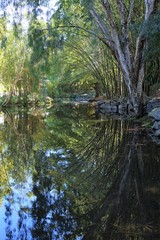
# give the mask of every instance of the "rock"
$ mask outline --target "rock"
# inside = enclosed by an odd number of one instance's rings
[[[133,112],[134,110],[133,111],[133,106],[130,104],[128,104],[127,108],[128,112]]]
[[[118,106],[118,102],[113,100],[111,102],[110,100],[110,105],[113,106]]]
[[[109,103],[104,103],[100,105],[100,108],[107,109],[111,109],[111,107]]]
[[[116,105],[112,105],[111,107],[111,111],[115,113],[119,112],[118,111],[118,106]]]
[[[153,130],[157,130],[160,129],[160,122],[159,121],[155,121],[152,127]]]
[[[97,103],[97,105],[101,105],[102,104],[106,102],[103,100],[98,100]]]
[[[160,106],[160,99],[158,98],[153,98],[152,100],[148,101],[148,103],[146,105],[145,109],[146,113],[152,112],[151,111],[155,108],[159,108]]]
[[[158,108],[156,108],[151,111],[148,115],[149,116],[154,118],[155,120],[160,121],[160,107]]]
[[[124,107],[120,104],[119,103],[118,110],[122,110]]]
[[[154,135],[157,137],[159,137],[160,135],[160,129],[159,129],[157,130],[156,130]]]
[[[105,103],[104,100],[98,100],[97,103],[98,106],[100,106]]]

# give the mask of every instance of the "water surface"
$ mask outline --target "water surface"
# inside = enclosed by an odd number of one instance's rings
[[[86,105],[68,105],[55,106],[52,110],[31,110],[27,113],[23,111],[15,111],[1,112],[0,121],[0,240],[7,240],[33,239],[46,240],[81,239],[98,240],[156,240],[160,239],[160,147],[151,141],[142,127],[135,123],[110,116],[106,117],[98,115]]]

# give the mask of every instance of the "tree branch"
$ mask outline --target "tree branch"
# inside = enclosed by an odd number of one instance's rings
[[[93,5],[90,4],[90,12],[92,16],[95,20],[97,24],[100,28],[105,37],[106,42],[109,46],[113,48],[112,44],[113,44],[112,40],[111,39],[111,34],[108,29],[107,29],[105,24],[103,22],[99,15],[97,13],[93,6]]]
[[[135,2],[135,0],[132,0],[130,4],[129,14],[128,15],[127,22],[127,26],[129,26],[129,24],[130,24],[133,11]]]
[[[158,2],[158,0],[145,0],[145,8],[146,6],[145,15],[145,20],[146,22],[154,11],[155,11],[156,5]]]
[[[115,29],[116,27],[115,22],[113,16],[113,15],[110,4],[108,0],[103,0],[102,3],[104,9],[106,14],[106,18],[107,18],[110,25],[110,27]]]
[[[118,4],[120,19],[122,27],[123,26],[127,23],[126,22],[125,15],[126,17],[125,5],[123,1],[121,0],[116,0],[117,2],[117,6]]]
[[[75,28],[80,29],[87,33],[88,33],[93,36],[94,36],[104,43],[106,46],[106,40],[100,36],[98,35],[94,32],[86,29],[77,25],[62,25],[60,26],[48,28],[44,28],[40,30],[43,31],[47,31],[55,29],[66,28]]]
[[[136,46],[135,56],[134,61],[134,65],[136,69],[137,67],[137,70],[140,66],[140,64],[142,60],[144,45],[145,47],[146,37],[144,35],[143,28],[142,28],[137,39]],[[157,5],[158,0],[145,0],[145,14],[144,23],[148,21],[151,15],[152,15],[156,8],[156,3]]]

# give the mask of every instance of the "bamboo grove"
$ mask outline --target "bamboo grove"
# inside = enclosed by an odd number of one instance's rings
[[[1,1],[0,36],[0,68],[1,92],[6,93],[5,98],[1,99],[1,104],[7,104],[12,96],[16,96],[17,99],[24,98],[27,100],[30,95],[36,95],[40,97],[48,96],[53,97],[71,96],[75,94],[95,92],[96,97],[101,95],[108,99],[115,98],[128,98],[136,114],[139,114],[140,107],[149,96],[156,94],[154,90],[158,90],[160,77],[159,73],[160,31],[160,7],[157,0],[148,0],[142,1],[136,0],[110,1],[105,0],[85,1],[59,0],[53,9],[50,5],[52,1],[29,1],[25,0],[21,1]]]

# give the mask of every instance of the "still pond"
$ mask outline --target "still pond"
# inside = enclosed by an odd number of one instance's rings
[[[46,110],[15,111],[11,110],[0,113],[0,240],[82,240],[160,240],[160,146],[154,143],[139,124],[118,117],[98,115],[87,105],[71,105],[65,104],[56,106],[52,109]]]

